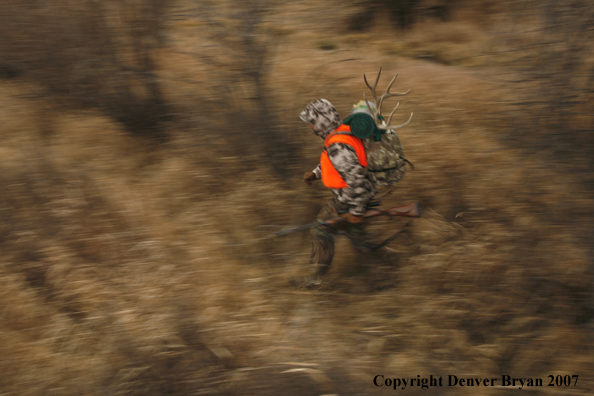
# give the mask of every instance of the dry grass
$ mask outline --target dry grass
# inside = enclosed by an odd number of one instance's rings
[[[541,377],[551,374],[579,375],[584,384],[591,379],[593,307],[591,250],[592,196],[585,186],[582,174],[516,147],[506,137],[511,123],[502,116],[507,107],[500,103],[514,93],[483,77],[486,69],[449,66],[406,57],[384,49],[384,38],[364,33],[375,45],[358,47],[356,52],[319,50],[316,31],[299,17],[306,9],[289,22],[283,47],[277,49],[269,82],[282,121],[278,124],[300,148],[286,179],[280,179],[258,151],[257,130],[241,130],[242,138],[223,129],[227,112],[219,107],[211,90],[194,96],[190,79],[206,90],[213,69],[178,51],[179,40],[201,24],[176,21],[171,46],[160,50],[159,72],[168,77],[163,87],[167,100],[187,112],[168,126],[171,141],[158,146],[127,134],[119,124],[94,111],[76,111],[55,105],[50,98],[32,98],[38,88],[25,80],[0,81],[0,371],[0,393],[10,395],[160,395],[164,394],[261,395],[373,394],[377,391],[371,382],[376,374],[399,377],[430,375]],[[398,70],[398,89],[414,89],[401,103],[400,117],[414,110],[414,122],[400,133],[408,156],[416,166],[384,201],[386,207],[420,199],[425,209],[424,218],[412,221],[409,232],[378,254],[363,255],[340,239],[334,266],[319,291],[300,290],[289,285],[292,278],[308,274],[309,239],[306,233],[267,241],[258,239],[281,226],[309,223],[330,194],[322,186],[306,187],[299,178],[317,162],[321,143],[296,119],[299,109],[316,96],[329,98],[344,113],[364,92],[361,73],[374,74],[379,64],[384,66],[383,84]],[[407,41],[440,46],[451,56],[450,43],[466,51],[482,42],[470,21],[440,23],[441,41],[420,31],[410,31]],[[443,388],[428,390],[408,389],[408,394],[491,394],[485,389]],[[372,233],[385,237],[406,222],[376,220],[369,225]]]

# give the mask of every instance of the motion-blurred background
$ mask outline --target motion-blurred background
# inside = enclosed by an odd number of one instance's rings
[[[538,388],[530,394],[588,394],[594,367],[594,264],[592,260],[594,195],[594,5],[592,1],[380,0],[339,1],[63,0],[2,0],[0,4],[0,395],[359,395],[392,392],[372,385],[374,375],[404,378],[430,375],[539,377],[548,384],[547,375],[580,375],[577,387]],[[409,222],[408,231],[378,254],[363,255],[341,239],[333,268],[317,291],[291,287],[291,279],[309,274],[309,239],[307,231],[268,241],[260,238],[282,228],[310,223],[331,193],[321,185],[308,188],[300,179],[317,164],[323,143],[298,118],[299,110],[319,96],[332,101],[344,117],[366,90],[363,74],[373,79],[381,65],[380,93],[397,71],[394,91],[408,90],[395,117],[397,124],[414,112],[413,123],[399,131],[406,155],[416,166],[383,201],[385,207],[421,201],[425,217]],[[407,394],[516,394],[518,389],[447,388],[407,389]],[[381,239],[406,226],[406,220],[369,220],[369,228]]]

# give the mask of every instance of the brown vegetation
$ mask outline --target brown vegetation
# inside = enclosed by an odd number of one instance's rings
[[[521,378],[565,374],[581,376],[576,388],[553,390],[588,392],[594,364],[593,228],[591,58],[589,54],[586,1],[545,15],[521,2],[493,3],[488,10],[465,1],[453,2],[447,20],[420,15],[405,33],[379,16],[367,30],[348,31],[348,23],[358,6],[315,2],[243,2],[241,7],[203,1],[161,2],[112,2],[4,2],[1,7],[0,89],[0,395],[319,395],[323,394],[360,395],[389,392],[372,384],[374,375],[405,378],[428,375],[491,378],[506,374]],[[316,165],[322,145],[297,118],[298,111],[313,98],[326,97],[345,115],[365,90],[362,73],[374,74],[381,64],[385,68],[381,84],[398,71],[397,89],[411,89],[397,112],[403,118],[414,110],[413,122],[399,133],[408,157],[416,166],[383,201],[386,207],[421,200],[425,217],[410,222],[408,232],[377,254],[362,254],[340,238],[334,266],[318,291],[291,287],[291,279],[308,274],[309,242],[307,232],[278,239],[260,239],[280,227],[309,223],[330,194],[323,186],[306,187],[300,177]],[[86,8],[103,5],[124,19],[113,19],[100,12],[98,20],[118,26],[83,36]],[[405,226],[406,220],[373,219],[368,228],[380,239]],[[490,394],[490,389],[447,388],[407,389],[408,394]],[[555,19],[580,8],[582,24],[569,25]],[[114,39],[109,46],[89,38]],[[547,30],[547,41],[534,32]]]

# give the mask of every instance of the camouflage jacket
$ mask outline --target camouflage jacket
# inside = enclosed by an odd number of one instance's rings
[[[341,189],[332,189],[333,194],[339,202],[349,207],[349,212],[355,215],[360,215],[364,213],[367,203],[377,192],[373,184],[369,179],[366,169],[360,164],[355,151],[350,145],[339,143],[333,143],[327,150],[331,162],[348,186]],[[304,121],[313,124],[313,132],[323,140],[334,130],[341,125],[342,121],[334,106],[328,101],[324,99],[317,99],[310,103],[300,114],[300,118]],[[317,179],[321,179],[321,168],[319,164],[313,171]]]

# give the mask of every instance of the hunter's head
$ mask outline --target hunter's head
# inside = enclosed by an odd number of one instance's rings
[[[327,137],[329,133],[336,129],[341,125],[342,121],[339,114],[333,105],[327,99],[316,99],[307,105],[304,110],[300,114],[300,118],[305,122],[309,123],[315,134],[323,139]]]

